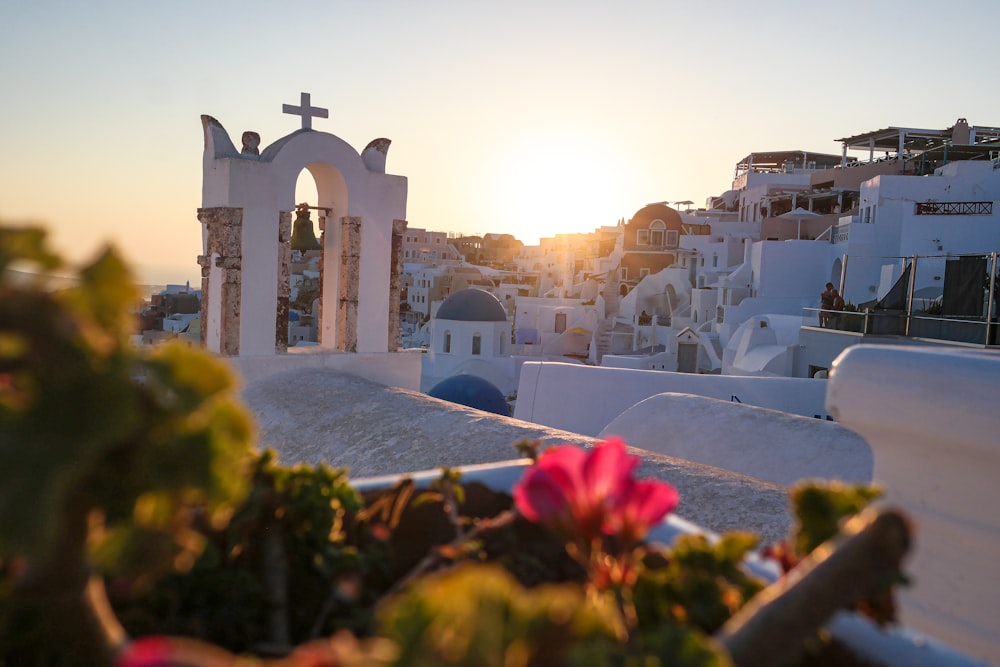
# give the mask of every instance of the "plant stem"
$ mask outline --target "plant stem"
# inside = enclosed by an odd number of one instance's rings
[[[760,593],[726,623],[715,637],[727,649],[736,667],[763,667],[787,665],[801,653],[805,641],[814,635],[826,620],[837,611],[854,604],[899,573],[902,559],[910,547],[910,527],[902,514],[894,510],[867,510],[845,524],[841,538],[825,542],[783,578]]]
[[[86,549],[89,526],[90,504],[78,494],[69,494],[63,514],[63,530],[52,546],[49,557],[31,563],[24,575],[15,585],[10,598],[9,627],[0,629],[10,643],[9,664],[76,665],[85,655],[87,664],[97,667],[113,664],[115,655],[126,639],[126,634],[112,611],[106,595],[103,579],[90,571]]]

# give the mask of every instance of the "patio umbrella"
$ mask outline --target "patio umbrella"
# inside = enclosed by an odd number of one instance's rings
[[[776,217],[791,221],[795,221],[797,224],[797,232],[796,239],[801,239],[801,222],[804,220],[809,220],[821,217],[821,215],[808,210],[798,207]]]

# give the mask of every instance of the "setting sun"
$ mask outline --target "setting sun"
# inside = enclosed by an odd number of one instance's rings
[[[509,222],[508,231],[527,244],[536,244],[539,238],[561,233],[588,232],[602,225],[614,225],[619,218],[630,215],[629,207],[633,205],[625,183],[627,167],[613,149],[592,138],[566,131],[533,135],[510,148],[498,170],[497,196],[501,198],[504,216]]]

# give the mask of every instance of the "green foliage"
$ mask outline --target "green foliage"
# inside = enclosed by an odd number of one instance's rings
[[[136,292],[125,264],[110,248],[79,272],[79,286],[53,294],[38,285],[16,286],[6,273],[0,279],[0,516],[0,554],[43,557],[58,535],[68,528],[66,521],[86,519],[88,509],[103,513],[109,532],[90,536],[98,547],[129,542],[118,531],[138,530],[171,536],[181,550],[190,547],[186,534],[194,505],[212,521],[222,520],[245,489],[245,466],[252,432],[247,415],[232,399],[233,382],[223,364],[198,351],[165,347],[147,358],[128,343]],[[22,261],[40,270],[59,265],[39,230],[4,230],[0,235],[0,265]]]
[[[748,574],[742,566],[743,557],[757,545],[757,538],[751,534],[734,532],[724,535],[715,543],[701,535],[681,536],[669,552],[652,551],[644,560],[635,588],[634,599],[640,630],[643,634],[657,634],[666,626],[683,624],[711,635],[737,610],[764,587],[764,582]]]
[[[39,650],[53,654],[54,664],[67,654],[94,652],[95,665],[113,640],[115,629],[95,612],[96,594],[84,593],[92,566],[116,572],[141,572],[148,576],[191,564],[202,543],[194,524],[223,525],[246,490],[252,431],[248,415],[235,401],[234,384],[224,364],[197,350],[165,347],[148,356],[130,344],[137,292],[125,263],[110,247],[78,272],[76,286],[60,291],[46,290],[45,281],[18,279],[8,268],[48,271],[63,264],[47,247],[42,230],[0,228],[0,563],[12,579],[0,595],[0,654],[34,655]],[[45,606],[47,598],[65,600]]]
[[[112,586],[112,601],[126,628],[133,634],[164,633],[202,638],[235,651],[251,650],[254,646],[275,641],[272,613],[277,609],[287,623],[291,641],[297,643],[345,628],[364,635],[371,631],[371,606],[388,585],[386,574],[388,560],[384,548],[356,518],[363,501],[347,481],[347,471],[323,464],[282,466],[273,450],[263,450],[253,463],[252,488],[225,528],[202,527],[199,535],[207,545],[189,572],[172,574],[150,586],[138,578]],[[279,596],[287,600],[282,607],[276,600]]]
[[[530,590],[524,589],[502,568],[485,565],[463,565],[448,573],[429,576],[417,582],[404,594],[390,601],[378,614],[380,631],[400,647],[399,667],[462,665],[490,667],[516,664],[554,665],[565,664],[577,641],[620,641],[624,639],[624,626],[612,599],[606,596],[587,596],[581,587],[574,585],[549,585]]]
[[[53,270],[62,266],[62,259],[48,249],[45,242],[46,233],[41,227],[21,227],[17,228],[0,226],[0,275],[8,269],[23,265],[44,272]]]
[[[943,301],[940,299],[929,300],[925,299],[922,302],[921,312],[928,315],[935,316],[941,316],[943,311]]]
[[[606,667],[610,665],[626,667],[732,667],[731,661],[723,650],[711,639],[697,630],[677,624],[663,624],[654,631],[642,634],[632,642],[627,644],[598,641],[583,642],[574,648],[567,663],[573,667]]]
[[[791,546],[796,554],[800,557],[807,555],[821,544],[838,534],[840,523],[845,519],[859,512],[874,500],[882,495],[881,489],[875,486],[863,485],[850,485],[834,481],[828,482],[809,481],[795,486],[790,495],[796,520]]]
[[[320,285],[319,278],[313,277],[304,277],[298,288],[296,298],[289,304],[295,309],[306,314],[311,314],[314,302],[320,295]]]

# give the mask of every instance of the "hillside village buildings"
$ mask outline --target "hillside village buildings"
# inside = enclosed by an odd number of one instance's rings
[[[434,316],[433,304],[464,288],[484,289],[501,298],[514,325],[511,355],[562,354],[567,361],[637,369],[786,377],[822,376],[840,351],[859,342],[885,342],[887,336],[906,336],[911,340],[954,340],[984,345],[993,343],[996,309],[985,295],[959,313],[952,308],[962,266],[986,274],[986,259],[1000,247],[1000,226],[994,204],[1000,197],[1000,129],[971,126],[961,118],[953,127],[939,130],[894,127],[843,138],[841,155],[791,151],[753,153],[737,162],[731,189],[709,200],[705,209],[680,211],[663,202],[642,207],[627,221],[586,234],[563,234],[523,248],[514,259],[517,271],[500,277],[467,266],[423,268],[414,273],[416,304],[424,321]],[[843,293],[851,312],[837,315],[834,327],[819,327],[819,291],[830,281]],[[537,291],[499,289],[513,275],[536,281]],[[893,305],[883,300],[895,286],[898,297]],[[438,352],[424,361],[432,365],[441,360]],[[848,151],[867,153],[856,159]]]

